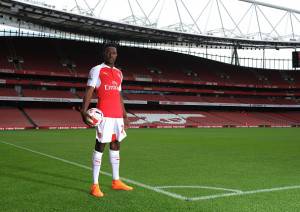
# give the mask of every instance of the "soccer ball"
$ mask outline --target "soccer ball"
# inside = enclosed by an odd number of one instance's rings
[[[90,108],[87,112],[87,114],[91,116],[92,118],[93,119],[88,119],[88,120],[91,124],[91,125],[95,126],[99,125],[102,121],[103,119],[103,115],[102,111],[98,110],[100,109],[94,108]]]

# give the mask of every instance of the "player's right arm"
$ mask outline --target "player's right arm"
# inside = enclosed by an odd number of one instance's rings
[[[87,114],[87,111],[90,104],[93,94],[95,88],[91,86],[87,86],[86,88],[85,95],[83,99],[82,107],[81,111],[81,115],[84,122],[85,123],[90,126],[92,126],[90,120],[93,118],[91,117]]]
[[[88,78],[87,85],[84,98],[83,99],[81,113],[82,118],[84,122],[85,123],[90,126],[93,126],[89,123],[93,122],[90,120],[92,119],[87,113],[88,108],[90,104],[93,94],[94,91],[97,85],[100,85],[99,76],[100,69],[98,65],[90,70]]]

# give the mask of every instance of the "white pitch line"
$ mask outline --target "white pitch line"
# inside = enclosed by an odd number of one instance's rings
[[[218,190],[229,191],[237,193],[242,193],[243,191],[235,189],[224,188],[218,187],[207,186],[195,185],[172,185],[168,186],[157,186],[155,187],[160,189],[167,188],[184,188],[201,189],[205,189]]]
[[[14,144],[2,141],[0,141],[0,143],[1,143],[12,146],[16,148],[24,150],[40,155],[53,159],[72,165],[82,168],[90,170],[92,170],[92,168],[88,166],[84,165],[74,162],[61,158],[47,154],[37,151],[21,146]],[[189,199],[187,197],[174,193],[170,192],[141,183],[137,181],[132,180],[127,178],[123,178],[123,176],[121,179],[126,182],[129,183],[157,192],[174,198],[176,199],[185,200]],[[101,171],[101,174],[108,176],[112,176],[113,175],[107,172]]]
[[[237,193],[233,193],[219,194],[206,196],[190,198],[188,199],[191,201],[207,200],[219,198],[231,196],[239,196],[252,194],[263,193],[271,192],[276,191],[287,190],[296,189],[300,189],[300,185],[296,185],[292,186],[289,186],[273,188],[266,189],[262,189],[246,191],[241,192]]]

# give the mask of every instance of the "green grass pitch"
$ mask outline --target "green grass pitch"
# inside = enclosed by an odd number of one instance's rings
[[[98,199],[89,195],[89,189],[91,182],[91,156],[94,144],[95,130],[44,130],[4,131],[0,133],[0,211],[214,211],[237,211],[242,212],[251,211],[300,211],[300,128],[233,128],[231,129],[128,129],[128,136],[121,146],[121,160],[120,175],[133,183],[126,182],[134,187],[134,191],[129,192],[121,191],[115,191],[111,189],[111,176],[100,174],[100,183],[105,197]],[[103,159],[101,171],[111,173],[107,146]]]

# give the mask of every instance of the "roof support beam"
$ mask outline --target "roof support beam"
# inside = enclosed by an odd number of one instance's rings
[[[300,11],[298,10],[293,9],[285,7],[283,7],[275,5],[262,2],[254,0],[239,0],[237,1],[241,1],[245,2],[259,5],[268,7],[281,10],[285,11],[289,11],[295,13],[300,14]]]

